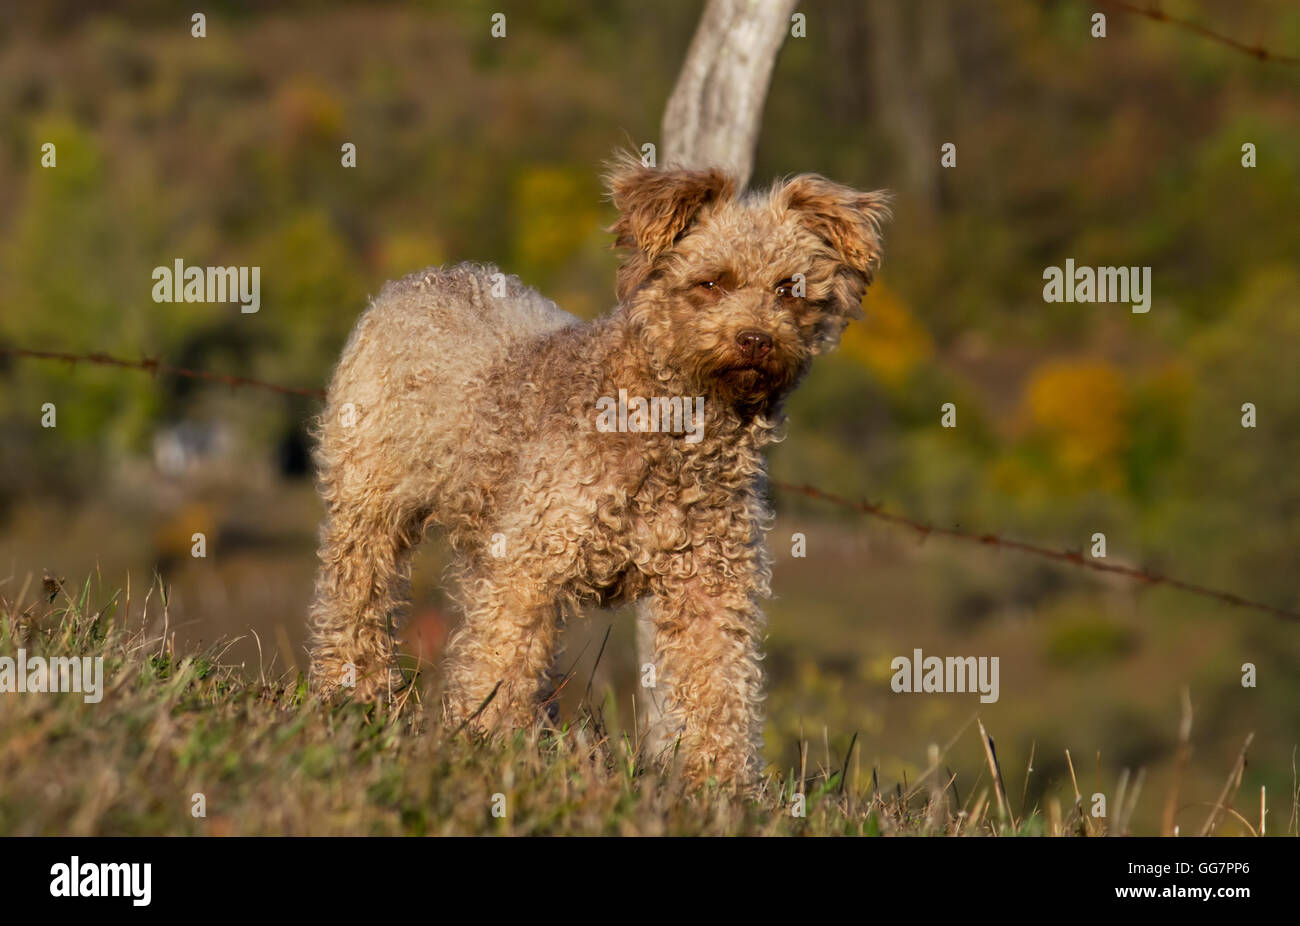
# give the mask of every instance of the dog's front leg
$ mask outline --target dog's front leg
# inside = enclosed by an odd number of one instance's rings
[[[510,568],[498,567],[484,574],[471,575],[465,584],[466,610],[462,624],[453,635],[448,646],[445,701],[448,720],[456,725],[465,722],[484,731],[505,731],[529,727],[538,718],[539,694],[553,663],[561,613],[553,583],[536,577],[525,568],[525,561],[513,561]]]
[[[682,567],[652,581],[653,597],[641,602],[654,624],[654,657],[656,689],[646,694],[656,700],[659,718],[652,727],[646,746],[652,760],[678,762],[686,779],[700,785],[711,779],[746,790],[756,784],[762,771],[761,750],[763,679],[759,648],[764,619],[755,599],[758,589],[766,586],[755,572],[762,568],[759,552],[723,563],[699,550],[684,554]]]

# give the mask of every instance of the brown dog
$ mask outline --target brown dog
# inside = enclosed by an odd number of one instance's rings
[[[401,683],[393,667],[390,614],[404,602],[410,550],[431,523],[445,528],[458,558],[457,587],[464,620],[450,642],[446,673],[446,711],[461,722],[488,701],[473,722],[487,729],[533,724],[562,619],[582,604],[637,600],[653,622],[658,719],[652,749],[675,746],[689,780],[751,785],[761,770],[761,598],[769,594],[770,569],[762,540],[770,521],[761,448],[775,438],[783,399],[855,316],[880,258],[879,224],[888,213],[885,193],[860,193],[813,175],[800,175],[765,192],[737,196],[732,179],[717,170],[653,169],[630,159],[619,162],[607,178],[620,218],[612,229],[627,255],[618,273],[618,309],[586,325],[493,267],[470,265],[424,271],[387,285],[355,327],[338,366],[318,428],[319,485],[327,507],[313,615],[313,684],[325,695],[350,685],[357,699],[382,699]]]

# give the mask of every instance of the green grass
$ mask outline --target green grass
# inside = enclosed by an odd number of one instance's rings
[[[924,805],[911,812],[896,798],[841,790],[839,773],[808,775],[805,818],[792,815],[790,777],[772,774],[759,798],[739,799],[715,788],[687,794],[672,778],[638,768],[630,742],[606,736],[599,716],[587,709],[557,730],[535,731],[487,740],[451,734],[417,695],[389,713],[358,705],[326,706],[311,698],[301,677],[273,679],[222,662],[222,645],[186,653],[176,652],[162,631],[145,632],[150,623],[165,626],[165,600],[157,587],[145,605],[142,626],[128,626],[116,616],[129,610],[123,593],[114,591],[93,607],[90,580],[77,590],[48,585],[40,603],[22,608],[6,604],[0,620],[0,654],[100,656],[104,659],[103,700],[90,705],[78,694],[0,694],[0,835],[296,834],[862,834],[939,831],[944,823],[927,823]],[[492,816],[494,795],[504,795],[505,816]],[[207,816],[193,815],[197,794],[202,794]]]
[[[268,678],[259,670],[223,663],[227,643],[180,653],[172,645],[163,590],[153,586],[132,622],[129,592],[105,592],[96,606],[90,579],[80,589],[66,589],[49,580],[35,605],[0,604],[0,656],[97,656],[103,659],[103,701],[87,704],[80,694],[0,693],[0,835],[318,834],[683,835],[988,835],[1103,832],[1105,828],[1053,803],[1047,815],[1032,810],[1019,819],[1002,820],[988,775],[963,794],[952,786],[937,749],[926,764],[935,771],[909,784],[879,787],[875,773],[860,769],[857,750],[831,768],[812,768],[805,743],[803,768],[770,771],[759,795],[741,798],[715,787],[688,792],[671,776],[639,767],[634,746],[624,735],[607,735],[601,709],[586,703],[561,727],[487,739],[447,730],[438,719],[435,697],[413,685],[411,696],[390,712],[356,704],[325,705],[311,697],[301,676]],[[800,789],[806,797],[806,815],[795,816],[792,798]],[[492,814],[495,796],[504,795],[504,817]],[[194,815],[200,794],[206,815]]]

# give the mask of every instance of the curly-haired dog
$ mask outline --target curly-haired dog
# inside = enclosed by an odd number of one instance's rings
[[[445,682],[448,717],[489,729],[534,723],[563,618],[582,604],[638,600],[653,623],[659,718],[657,747],[674,746],[688,780],[753,784],[761,769],[761,598],[769,594],[769,562],[762,541],[770,521],[761,448],[776,438],[783,399],[855,316],[880,257],[879,225],[886,213],[886,194],[857,192],[814,175],[801,175],[763,192],[737,195],[731,178],[717,170],[653,169],[628,158],[607,177],[619,218],[612,230],[627,253],[617,278],[619,305],[612,314],[586,325],[490,265],[426,270],[387,285],[354,328],[334,377],[318,430],[319,480],[326,507],[312,624],[314,685],[325,695],[351,683],[356,699],[385,699],[400,683],[392,659],[390,616],[404,601],[410,550],[431,523],[445,527],[454,551],[463,622],[449,644]]]

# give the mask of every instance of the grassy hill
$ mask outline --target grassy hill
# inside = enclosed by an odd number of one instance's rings
[[[861,749],[820,762],[821,743],[803,742],[799,769],[771,770],[759,794],[742,798],[711,788],[685,792],[675,777],[639,768],[632,737],[608,729],[603,706],[586,701],[556,728],[487,739],[443,727],[419,680],[390,712],[358,705],[325,706],[308,695],[303,677],[271,676],[261,667],[224,663],[227,644],[181,652],[174,645],[163,590],[153,585],[140,606],[146,620],[132,627],[119,616],[131,609],[127,591],[100,594],[89,579],[78,589],[63,589],[51,580],[25,608],[9,602],[0,610],[0,657],[87,657],[103,659],[103,686],[94,704],[77,692],[9,694],[0,721],[0,832],[10,835],[402,835],[1010,835],[1096,835],[1125,830],[1140,795],[1135,787],[1120,795],[1108,818],[1093,818],[1069,797],[1020,813],[1023,797],[1004,784],[1001,799],[991,773],[961,783],[950,772],[947,752],[934,747],[926,762],[932,771],[913,781],[888,785],[861,763]],[[1221,811],[1225,832],[1239,829],[1233,811]]]

